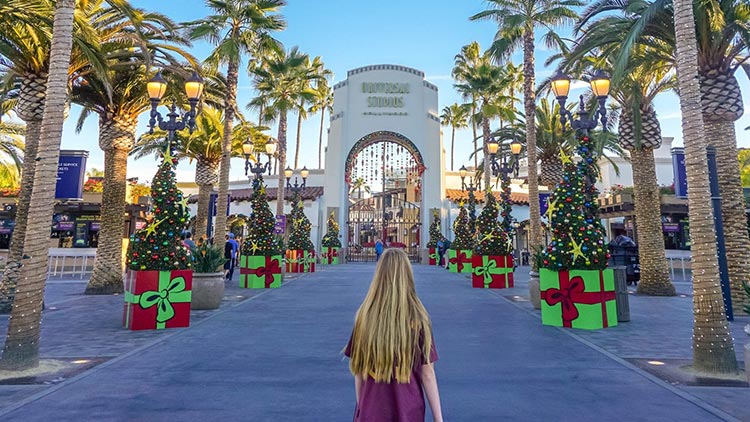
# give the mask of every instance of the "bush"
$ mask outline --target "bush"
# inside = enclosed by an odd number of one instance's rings
[[[227,260],[224,256],[223,248],[211,246],[207,242],[191,249],[193,260],[193,271],[197,273],[209,273],[218,272]]]

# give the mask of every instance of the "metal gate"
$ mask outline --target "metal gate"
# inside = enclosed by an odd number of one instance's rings
[[[351,205],[348,210],[348,237],[347,260],[351,262],[372,262],[376,260],[375,245],[376,239],[381,239],[387,247],[397,247],[403,249],[409,257],[411,262],[416,263],[420,262],[420,244],[421,224],[420,207],[416,204],[400,199],[398,190],[394,192],[379,193],[370,198],[363,199]]]

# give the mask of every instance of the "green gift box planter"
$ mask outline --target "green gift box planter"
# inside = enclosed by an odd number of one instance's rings
[[[192,270],[167,270],[161,271],[155,270],[131,271],[127,272],[125,283],[123,325],[130,330],[147,330],[184,327],[189,327],[192,290]]]
[[[616,326],[617,322],[614,275],[612,269],[598,270],[584,270],[554,271],[547,269],[540,269],[541,310],[543,324],[562,327],[592,330]]]
[[[448,249],[449,271],[455,273],[472,273],[472,257],[473,251],[469,249],[470,250],[460,250]]]
[[[322,249],[321,260],[320,265],[335,265],[339,264],[339,257],[340,247],[323,247]]]
[[[281,255],[265,256],[241,255],[240,260],[240,288],[277,288],[281,286],[282,276],[281,259]]]

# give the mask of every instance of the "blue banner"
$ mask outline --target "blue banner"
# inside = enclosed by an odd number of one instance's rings
[[[687,197],[687,181],[685,163],[685,154],[683,148],[671,148],[675,195],[676,197]]]
[[[544,216],[546,213],[548,208],[549,202],[549,198],[551,194],[552,193],[539,193],[540,215],[540,216]]]
[[[59,158],[58,167],[55,199],[82,199],[83,188],[87,157],[88,157],[88,151],[79,151],[61,150]]]

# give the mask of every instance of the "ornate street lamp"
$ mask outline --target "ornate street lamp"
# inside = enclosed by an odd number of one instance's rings
[[[569,119],[572,128],[588,134],[588,131],[594,129],[600,122],[605,131],[607,126],[607,114],[605,106],[606,100],[608,96],[610,87],[610,79],[603,71],[597,70],[589,81],[592,91],[597,98],[598,102],[598,106],[587,112],[585,108],[583,95],[580,96],[577,118],[574,118],[572,114],[565,106],[571,86],[571,78],[565,74],[559,73],[552,78],[551,83],[552,89],[560,106],[560,120],[563,127]]]
[[[290,167],[285,168],[286,186],[287,190],[291,191],[295,195],[300,194],[302,190],[306,187],[306,180],[309,174],[309,170],[305,167],[299,172],[302,177],[302,182],[300,185],[298,182],[298,178],[299,177],[295,176],[295,180],[293,185],[289,182],[294,172]]]
[[[520,153],[522,148],[522,144],[519,141],[515,140],[510,143],[510,151],[514,159],[509,164],[505,153],[502,154],[502,163],[498,163],[497,155],[500,144],[496,142],[493,137],[487,145],[488,151],[490,154],[490,160],[492,175],[496,177],[500,175],[504,177],[509,177],[510,173],[513,173],[514,177],[518,177],[519,166],[518,162]]]
[[[186,129],[186,126],[191,134],[195,128],[195,118],[197,114],[197,104],[204,90],[204,82],[197,72],[193,72],[192,76],[186,80],[184,85],[186,94],[190,105],[190,110],[186,112],[181,116],[177,108],[174,98],[167,114],[167,120],[165,121],[157,109],[167,89],[167,84],[159,71],[147,84],[147,90],[151,103],[151,108],[149,124],[149,133],[153,133],[154,129],[158,126],[159,129],[167,132],[170,143],[173,140],[175,131]]]
[[[265,144],[265,151],[268,157],[268,161],[264,164],[261,163],[260,151],[254,151],[254,145],[252,140],[249,139],[244,142],[242,146],[245,159],[245,174],[256,189],[256,181],[262,181],[262,174],[268,172],[269,176],[271,172],[271,162],[273,154],[276,152],[277,144],[272,139]],[[254,175],[254,179],[250,179],[248,172],[250,172]],[[254,166],[251,161],[255,161]],[[250,160],[252,156],[254,160]]]

